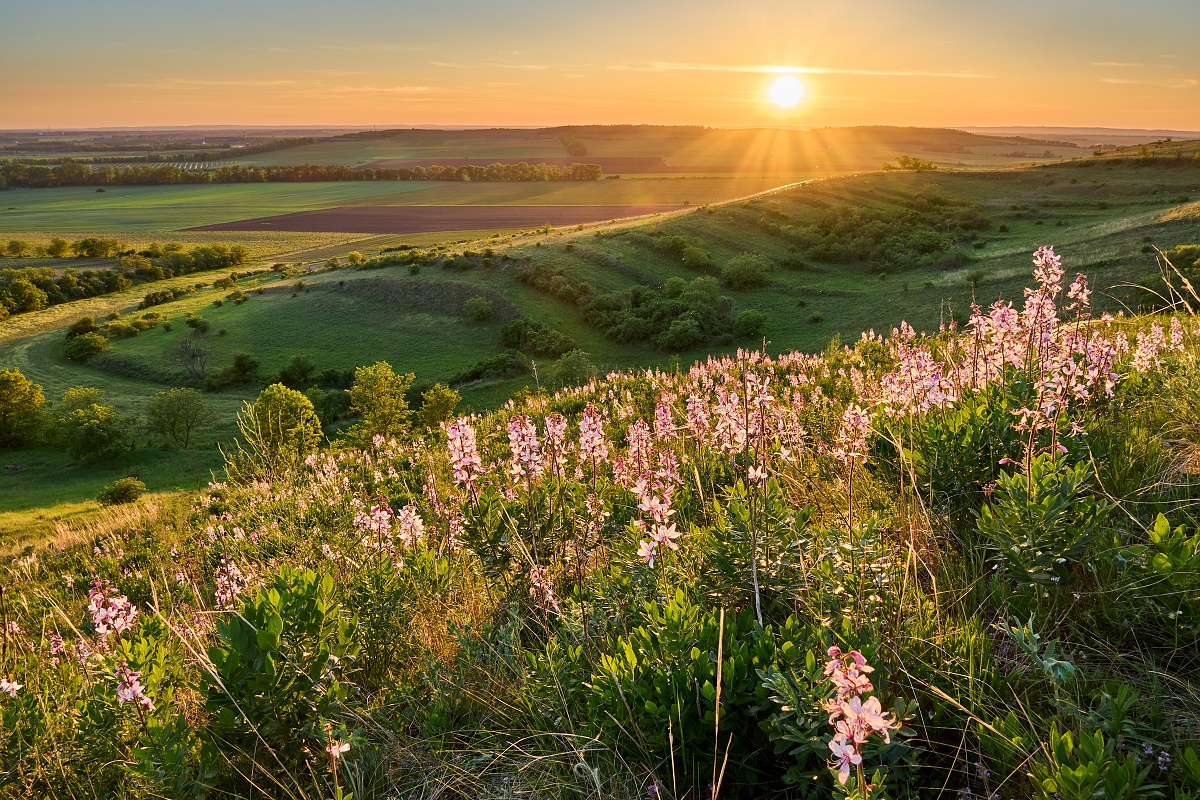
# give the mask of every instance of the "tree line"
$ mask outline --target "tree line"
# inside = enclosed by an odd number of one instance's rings
[[[170,164],[105,165],[91,166],[71,161],[53,167],[9,161],[0,163],[0,188],[51,188],[63,186],[108,186],[365,181],[419,181],[498,182],[583,181],[599,180],[604,176],[600,165],[578,163],[562,166],[553,164],[497,163],[487,165],[437,166],[402,168],[356,168],[340,165],[227,166],[211,170],[186,170]]]
[[[179,243],[155,244],[140,252],[121,252],[118,240],[90,237],[70,245],[60,239],[52,240],[50,247],[64,256],[68,248],[77,255],[89,254],[98,257],[118,255],[116,264],[110,269],[80,271],[68,269],[59,274],[56,269],[45,267],[32,267],[16,269],[0,269],[0,320],[12,314],[41,310],[47,306],[128,289],[138,280],[145,282],[161,280],[197,272],[238,267],[249,259],[249,250],[243,246],[201,245],[185,252]]]

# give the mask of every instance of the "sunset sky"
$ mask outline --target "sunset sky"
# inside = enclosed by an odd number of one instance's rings
[[[174,1],[0,2],[0,128],[31,128],[206,124],[295,125],[666,123],[713,125],[1038,125],[1200,129],[1200,3],[1195,0],[1011,0],[1001,3],[954,0],[815,2],[800,0],[508,0],[446,0],[318,3],[307,0],[185,3]],[[781,74],[794,74],[806,96],[787,110],[768,102],[768,88]]]

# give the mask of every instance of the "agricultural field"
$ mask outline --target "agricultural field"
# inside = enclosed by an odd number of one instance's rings
[[[498,183],[381,182],[110,187],[103,194],[84,187],[9,190],[0,194],[0,237],[33,239],[36,246],[54,234],[101,230],[126,237],[132,243],[153,238],[149,234],[172,232],[171,240],[186,242],[224,241],[230,234],[180,233],[180,229],[227,224],[285,214],[323,209],[368,206],[654,206],[697,205],[745,197],[789,182],[779,178],[642,178],[592,182]],[[299,250],[322,243],[320,234],[307,241],[285,231],[314,232],[302,225],[282,228],[277,240],[270,231],[247,235],[248,244],[262,243],[256,251],[264,256]],[[455,221],[450,229],[445,222],[423,229],[427,232],[446,230],[494,230],[500,227],[539,227],[549,219],[522,220],[518,225],[493,225],[482,214],[478,219],[459,209],[446,212]],[[613,216],[630,216],[620,211]]]

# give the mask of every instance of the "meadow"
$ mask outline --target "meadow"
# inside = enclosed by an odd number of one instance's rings
[[[188,330],[180,322],[189,312],[203,315],[212,329],[205,336],[214,370],[224,369],[239,352],[259,360],[263,377],[276,375],[294,356],[308,355],[320,370],[344,370],[382,358],[425,384],[449,381],[478,363],[508,353],[499,330],[506,319],[469,322],[462,302],[476,293],[566,335],[601,375],[612,369],[684,363],[767,340],[769,351],[822,351],[836,336],[846,340],[863,330],[888,328],[903,319],[931,334],[947,324],[963,324],[973,300],[1018,299],[1026,278],[1019,258],[1047,237],[1094,282],[1097,309],[1113,313],[1158,307],[1161,299],[1137,286],[1161,287],[1158,252],[1197,242],[1195,206],[1200,184],[1195,168],[1098,160],[1025,170],[998,172],[879,172],[813,182],[750,200],[690,209],[630,223],[601,223],[549,231],[367,237],[306,252],[312,274],[269,282],[256,294],[261,277],[239,282],[251,299],[214,307],[230,290],[206,289],[158,309],[177,322],[170,334],[157,327],[131,339],[114,339],[97,363],[83,366],[63,358],[63,328],[79,317],[130,311],[153,286],[8,318],[0,326],[4,364],[18,366],[54,400],[73,385],[98,386],[122,410],[139,419],[151,394],[189,381],[167,352]],[[621,341],[591,323],[584,308],[519,279],[531,264],[602,292],[623,292],[637,286],[662,287],[671,279],[721,278],[722,265],[746,250],[768,258],[773,267],[761,286],[717,290],[732,301],[733,312],[762,311],[766,321],[756,335],[724,336],[665,349],[648,339]],[[915,196],[952,216],[970,210],[988,223],[983,229],[954,231],[945,250],[898,269],[870,257],[831,261],[803,254],[785,229],[818,221],[833,208],[888,218],[910,213]],[[43,456],[31,457],[23,482],[5,477],[9,510],[38,508],[46,496],[30,490],[34,476],[65,502],[82,503],[95,496],[98,479],[82,481]],[[529,375],[483,378],[460,385],[465,408],[485,411],[536,380]],[[204,447],[233,438],[235,414],[250,389],[209,395],[221,418]],[[364,269],[325,270],[322,261],[356,248],[370,255],[387,247],[410,248],[379,256]],[[189,472],[155,469],[151,483],[154,489],[194,486]],[[527,191],[526,187],[491,184],[472,187],[446,186],[426,191],[469,189],[494,203],[498,193]],[[541,384],[555,386],[556,356],[532,355]],[[688,266],[673,247],[678,239],[704,253],[705,263]],[[414,275],[402,257],[418,250],[425,265]],[[132,467],[132,461],[102,472],[109,482]],[[643,180],[601,182],[603,187],[643,184]],[[162,284],[185,286],[197,281],[185,276]],[[900,253],[911,243],[897,240],[887,246]],[[495,254],[486,266],[477,255],[490,248]],[[448,260],[464,252],[475,252],[474,259]],[[542,191],[560,192],[576,188],[547,186]],[[35,522],[19,538],[37,535]]]
[[[145,501],[79,539],[61,534],[4,567],[0,785],[21,797],[356,797],[816,798],[1033,797],[1043,800],[1188,798],[1200,791],[1197,695],[1197,452],[1197,320],[1185,312],[1112,318],[1092,308],[1093,288],[1051,249],[1039,249],[1020,299],[973,310],[961,333],[921,336],[904,324],[813,353],[744,349],[669,370],[627,370],[558,390],[520,393],[492,413],[412,419],[399,402],[406,382],[381,365],[357,373],[352,391],[361,414],[356,426],[325,445],[300,393],[272,386],[245,412],[243,449],[227,453],[228,477],[197,492]]]

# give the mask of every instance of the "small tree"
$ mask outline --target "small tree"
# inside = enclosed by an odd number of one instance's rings
[[[316,366],[312,360],[306,356],[300,355],[292,358],[280,371],[279,382],[290,388],[301,391],[311,385]]]
[[[244,440],[250,449],[249,453],[242,451],[228,464],[231,476],[266,474],[271,477],[285,474],[318,449],[322,435],[320,421],[310,401],[301,393],[277,383],[263,390],[254,403],[248,403],[238,417],[238,426]]]
[[[55,258],[62,258],[66,256],[69,251],[69,244],[66,240],[59,237],[52,238],[46,249],[48,256]]]
[[[186,335],[170,350],[176,363],[184,367],[193,378],[202,383],[205,377],[207,364],[213,352],[202,347],[190,336]]]
[[[736,315],[733,325],[733,331],[736,336],[744,338],[763,336],[768,319],[768,315],[764,312],[757,310],[745,310]]]
[[[71,339],[65,347],[64,353],[67,358],[74,361],[85,361],[94,355],[105,350],[107,346],[107,338],[96,332],[88,332]]]
[[[30,250],[30,244],[26,241],[17,239],[13,239],[8,242],[6,251],[9,256],[18,257],[28,254]]]
[[[460,393],[445,385],[438,383],[421,395],[422,404],[417,415],[422,425],[433,428],[450,419],[461,398]]]
[[[415,377],[412,373],[397,376],[388,362],[380,361],[371,366],[356,368],[354,383],[349,391],[352,411],[362,416],[362,421],[349,430],[351,438],[364,443],[376,436],[390,438],[403,434],[409,426],[408,419],[411,413],[405,396]]]
[[[355,265],[363,263],[366,259],[362,253],[357,251],[352,251],[346,255],[348,264]]]
[[[466,315],[470,320],[478,322],[484,321],[491,318],[493,311],[492,303],[486,298],[481,296],[474,296],[465,301],[464,308]]]
[[[142,496],[146,490],[144,482],[134,476],[118,479],[104,488],[96,499],[104,505],[112,505],[125,504],[134,502]]]
[[[31,382],[16,368],[0,370],[0,447],[16,447],[31,441],[35,436],[40,425],[44,398],[42,387]]]
[[[175,388],[164,392],[159,392],[151,398],[147,408],[146,428],[151,433],[161,437],[164,441],[186,450],[190,443],[190,437],[197,430],[214,424],[215,416],[200,392],[190,388]]]
[[[133,444],[131,421],[116,410],[113,406],[102,403],[103,393],[96,388],[74,387],[65,393],[57,410],[58,440],[75,459],[90,461],[99,461],[114,457],[131,449]]]
[[[591,361],[588,354],[578,349],[573,349],[558,359],[555,371],[555,378],[560,386],[571,386],[584,384],[591,380],[596,374],[595,364]]]
[[[760,286],[767,282],[769,273],[773,270],[773,263],[764,256],[752,253],[742,253],[732,258],[721,271],[721,278],[723,283],[731,288],[738,289],[745,289]]]

